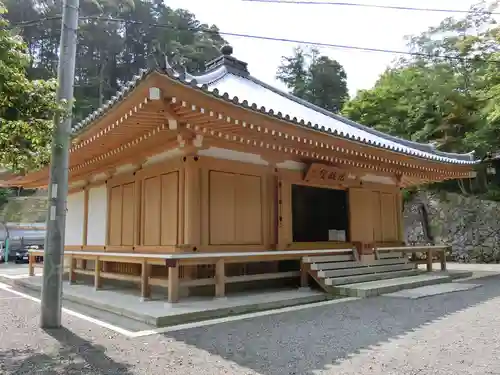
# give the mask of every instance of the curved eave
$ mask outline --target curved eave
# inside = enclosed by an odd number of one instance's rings
[[[168,71],[160,71],[161,74],[172,80],[216,98],[232,104],[244,109],[269,116],[269,117],[301,127],[305,129],[320,132],[335,137],[355,142],[420,159],[433,161],[442,164],[475,165],[480,161],[472,159],[474,153],[464,154],[447,153],[435,151],[431,152],[426,150],[407,150],[408,146],[404,148],[395,146],[390,146],[381,142],[373,141],[370,139],[358,137],[347,132],[341,132],[318,124],[314,124],[290,115],[271,109],[267,109],[263,106],[260,107],[255,103],[250,104],[247,100],[241,100],[236,96],[231,97],[227,92],[222,93],[216,88],[210,89],[209,84],[201,84],[195,79],[186,82],[185,76],[170,75]],[[384,134],[360,124],[355,123],[358,127],[364,130],[369,129],[371,133]],[[389,136],[393,139],[397,139],[397,142],[408,142],[414,144],[416,142],[405,141],[395,137]],[[342,120],[352,126],[352,121],[342,118]],[[418,145],[428,148],[433,146],[420,144]]]
[[[143,70],[101,107],[92,113],[85,119],[74,126],[72,130],[74,135],[78,135],[108,113],[124,99],[146,78],[152,73],[156,71],[169,78],[182,84],[238,106],[259,113],[311,130],[317,131],[337,137],[402,154],[422,159],[430,160],[446,164],[466,164],[475,165],[479,161],[473,159],[473,153],[466,154],[446,153],[435,149],[433,145],[419,143],[395,137],[378,131],[327,111],[292,95],[283,92],[247,74],[242,77],[294,102],[345,124],[380,139],[381,141],[369,139],[368,137],[361,137],[349,132],[344,132],[307,121],[282,112],[241,99],[236,96],[232,96],[227,92],[221,92],[216,88],[209,87],[230,73],[235,74],[223,65],[213,69],[201,75],[192,75],[186,72],[180,73],[174,70],[167,62],[166,68],[162,69]]]

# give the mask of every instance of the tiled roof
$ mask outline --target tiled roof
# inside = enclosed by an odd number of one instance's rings
[[[207,71],[202,75],[195,76],[187,73],[180,73],[176,71],[165,61],[165,66],[147,70],[143,70],[119,92],[100,108],[95,111],[84,120],[73,127],[73,133],[79,133],[127,96],[138,84],[155,70],[186,85],[233,104],[312,130],[325,133],[335,137],[342,138],[399,153],[449,164],[477,164],[473,152],[465,154],[449,153],[436,150],[433,145],[414,142],[386,134],[369,127],[357,123],[338,115],[327,111],[301,99],[277,89],[251,76],[248,71],[245,63],[231,56],[232,49],[225,48],[222,56],[207,64]]]

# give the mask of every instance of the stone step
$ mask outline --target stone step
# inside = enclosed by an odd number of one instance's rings
[[[378,264],[371,266],[339,269],[319,271],[317,276],[320,278],[336,278],[345,276],[349,276],[371,274],[386,273],[386,272],[411,270],[415,269],[414,265],[407,263],[402,263],[398,264],[380,265]]]
[[[361,275],[350,276],[330,278],[324,278],[326,286],[337,286],[349,284],[362,283],[372,281],[402,277],[418,275],[421,271],[414,269],[409,270],[405,270],[393,271],[381,273],[373,273]]]
[[[313,256],[303,257],[302,260],[305,263],[309,263],[309,264],[313,263],[328,262],[344,262],[353,261],[355,260],[353,254],[339,254],[339,255],[317,256]]]
[[[333,288],[333,292],[343,296],[358,297],[362,298],[367,297],[371,297],[389,293],[393,293],[401,290],[410,289],[449,282],[453,279],[447,275],[433,275],[426,273],[421,273],[418,275],[386,279],[360,283],[356,283],[339,286]]]
[[[408,262],[404,259],[385,259],[381,260],[378,260],[366,262],[353,261],[347,262],[338,262],[318,263],[314,263],[310,266],[312,270],[321,271],[337,269],[353,268],[358,267],[368,267],[381,265],[400,264],[405,264]]]

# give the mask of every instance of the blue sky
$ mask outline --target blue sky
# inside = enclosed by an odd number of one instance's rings
[[[441,13],[418,12],[324,5],[301,5],[249,3],[238,0],[165,0],[166,4],[174,8],[184,8],[194,13],[201,22],[217,25],[221,31],[235,33],[270,36],[274,37],[325,43],[368,47],[393,50],[406,50],[404,36],[418,33],[436,25],[449,14]],[[296,44],[224,36],[234,48],[234,56],[248,63],[251,74],[266,82],[282,88],[281,84],[275,80],[275,72],[283,55],[290,55]],[[372,87],[378,77],[397,56],[385,53],[365,52],[327,48],[321,48],[321,52],[340,62],[345,68],[348,78],[348,86],[352,96],[358,90]],[[426,8],[457,9],[465,10],[478,1],[464,0],[359,0],[360,3],[404,6]]]

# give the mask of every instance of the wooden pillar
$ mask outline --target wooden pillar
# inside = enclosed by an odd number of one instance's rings
[[[75,267],[76,269],[76,258],[75,260],[73,256],[70,256],[69,263],[69,284],[73,284],[76,280]]]
[[[100,274],[101,270],[101,263],[98,256],[97,258],[96,256],[95,262],[94,281],[94,287],[96,290],[100,288],[101,288],[101,278]]]
[[[134,246],[138,246],[142,243],[141,225],[141,212],[142,206],[141,208],[142,198],[142,180],[138,177],[136,172],[134,172],[135,177],[134,186],[134,231],[133,242]]]
[[[396,198],[397,216],[396,216],[398,223],[397,221],[398,227],[398,239],[404,246],[405,242],[405,238],[404,217],[404,205],[402,193],[401,188],[396,194]]]
[[[149,284],[149,280],[150,268],[147,262],[147,259],[143,259],[141,269],[141,298],[145,299],[150,297],[151,293],[150,285]]]
[[[427,271],[430,272],[433,270],[433,251],[432,249],[428,249],[426,253],[426,259],[427,267]]]
[[[176,263],[175,265],[168,268],[168,302],[170,303],[174,303],[178,302],[179,298],[179,265]]]
[[[88,235],[88,226],[89,204],[89,188],[87,185],[84,189],[84,214],[83,233],[82,244],[84,249],[87,245]],[[87,260],[83,259],[81,262],[82,269],[86,270],[87,268]]]
[[[277,205],[278,213],[278,249],[286,250],[293,241],[292,224],[291,220],[292,218],[292,213],[291,188],[291,184],[285,181],[281,178],[278,178],[277,182],[278,194],[278,207]]]
[[[183,159],[185,167],[184,170],[184,241],[184,247],[186,250],[195,251],[200,247],[201,241],[201,173],[199,161],[199,157],[195,155],[196,156],[187,156]]]
[[[220,259],[216,262],[215,273],[215,296],[218,297],[224,297],[225,295],[225,284],[226,280],[225,273],[225,264],[224,259]]]
[[[185,207],[185,166],[186,165],[182,164],[179,170],[178,174],[179,178],[178,183],[179,183],[178,190],[179,193],[178,198],[179,205],[178,206],[178,226],[177,245],[185,244],[184,237],[184,229]]]
[[[278,169],[274,163],[269,166],[270,168],[269,174],[265,177],[267,194],[265,196],[267,200],[265,203],[264,207],[267,207],[267,224],[264,220],[264,232],[266,235],[264,238],[264,242],[266,246],[271,249],[278,249],[279,233],[279,201],[280,197],[278,183],[279,182]]]
[[[35,259],[36,259],[34,255],[33,254],[29,254],[29,276],[35,276],[34,268],[35,264]]]
[[[446,257],[448,249],[447,247],[446,249],[441,252],[440,259],[441,267],[441,271],[446,271],[447,269],[446,261]]]
[[[301,273],[300,286],[306,288],[304,287],[308,287],[309,282],[309,265],[306,263],[302,261],[301,262],[301,266],[300,271]]]

